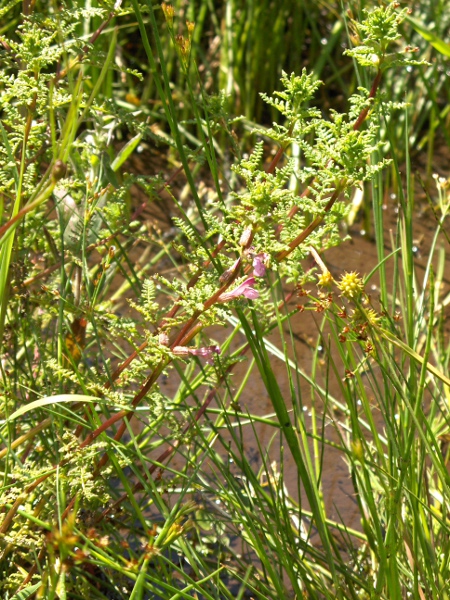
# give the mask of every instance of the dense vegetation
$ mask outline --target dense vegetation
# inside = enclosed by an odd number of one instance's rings
[[[0,594],[4,599],[122,599],[447,598],[450,581],[449,366],[448,293],[449,172],[435,172],[437,155],[449,156],[449,45],[443,40],[450,24],[450,8],[445,0],[414,3],[414,12],[405,3],[257,1],[151,3],[72,0],[12,0],[0,6],[0,349],[1,445]],[[350,522],[324,491],[328,456],[345,468],[358,520]],[[351,270],[349,254],[339,253],[359,219],[373,242],[374,264],[361,273]],[[415,222],[419,214],[430,223],[424,262],[418,267]],[[395,229],[387,227],[386,198],[396,217]],[[262,441],[261,428],[271,431],[269,443]],[[313,337],[305,350],[300,332]]]

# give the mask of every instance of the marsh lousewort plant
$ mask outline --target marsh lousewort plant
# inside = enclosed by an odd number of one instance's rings
[[[380,338],[423,366],[416,389],[425,390],[430,371],[445,383],[441,371],[404,342],[398,340],[393,317],[387,310],[374,311],[361,275],[349,271],[337,283],[319,255],[343,242],[339,225],[347,215],[351,190],[375,180],[389,161],[381,157],[385,143],[379,126],[395,108],[381,87],[386,70],[419,66],[400,45],[399,27],[408,12],[395,3],[365,11],[361,23],[346,17],[354,47],[345,53],[356,63],[361,86],[348,99],[348,112],[324,112],[315,106],[315,96],[322,86],[313,70],[281,75],[282,90],[262,96],[279,121],[253,132],[259,139],[251,153],[240,155],[228,176],[233,185],[229,188],[221,181],[222,149],[213,136],[228,134],[232,119],[224,111],[224,95],[209,98],[194,78],[191,57],[198,41],[193,19],[206,20],[208,2],[196,16],[190,3],[184,35],[178,32],[177,11],[173,6],[105,1],[97,6],[68,0],[58,4],[23,1],[21,14],[13,1],[0,10],[12,20],[1,32],[0,125],[0,325],[2,402],[1,597],[72,598],[283,597],[340,598],[384,597],[397,573],[388,559],[402,545],[409,556],[400,573],[413,563],[419,549],[406,536],[397,539],[392,525],[400,501],[394,493],[385,500],[391,520],[366,527],[373,503],[360,501],[364,533],[335,528],[365,542],[343,553],[326,516],[321,489],[319,432],[307,429],[304,407],[286,402],[267,351],[286,361],[289,392],[296,398],[295,362],[266,338],[306,306],[288,304],[295,295],[309,299],[306,308],[336,317],[338,344],[346,371],[338,384],[350,400],[343,410],[359,435],[358,401],[349,396],[361,379],[361,366],[381,356]],[[247,460],[242,426],[255,422],[239,403],[253,364],[273,406],[270,416],[257,417],[282,435],[281,456],[289,452],[298,477],[298,500],[289,497],[281,468],[258,446],[262,468],[256,473]],[[126,161],[143,143],[168,144],[188,182],[182,193],[175,195],[166,178],[125,173]],[[142,213],[131,204],[138,184],[148,200],[165,193],[177,207],[168,231],[133,217]],[[356,490],[369,485],[372,447],[358,436],[345,451]],[[406,471],[396,440],[405,437],[407,449],[414,443],[409,430],[403,429],[390,447],[397,456],[379,472],[403,483]],[[203,196],[196,177],[200,163],[209,167],[214,192]],[[347,360],[350,341],[364,349],[361,362]],[[251,367],[238,386],[232,377],[252,355]],[[405,574],[409,594],[426,576]],[[386,454],[374,427],[369,428],[381,457]],[[278,148],[270,163],[264,162],[268,144]],[[305,287],[317,281],[320,289],[314,299]],[[420,407],[413,407],[410,425],[419,423]],[[142,54],[132,56],[139,29]],[[231,31],[229,4],[222,30]],[[445,523],[445,503],[433,509]],[[179,60],[168,69],[168,54],[173,50]],[[435,580],[429,586],[445,591],[446,581]],[[232,134],[228,144],[239,154],[238,143]],[[187,122],[179,116],[182,108],[192,112]],[[149,63],[145,78],[135,67]],[[310,377],[312,396],[320,389]],[[176,73],[184,87],[172,86]],[[398,375],[396,394],[404,383]],[[166,26],[166,45],[160,41]]]

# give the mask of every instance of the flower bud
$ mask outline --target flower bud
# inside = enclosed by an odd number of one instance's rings
[[[253,238],[253,231],[251,227],[247,227],[243,232],[240,239],[239,244],[239,245],[243,247],[247,247],[250,245]]]
[[[165,346],[167,347],[169,344],[169,336],[166,334],[168,333],[162,332],[164,333],[160,333],[158,337],[159,343],[160,345]]]
[[[231,282],[236,276],[237,274],[239,264],[241,260],[242,259],[237,259],[233,264],[233,265],[226,270],[222,274],[219,278],[220,283],[224,283],[223,284]]]
[[[55,163],[52,170],[52,177],[54,181],[58,181],[62,179],[65,175],[67,170],[67,166],[66,165],[62,160],[58,159]]]

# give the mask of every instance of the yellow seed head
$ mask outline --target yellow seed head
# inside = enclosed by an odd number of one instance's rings
[[[186,26],[188,31],[188,35],[191,40],[194,31],[195,25],[195,23],[191,21],[186,21]]]
[[[330,272],[327,270],[318,276],[318,285],[322,287],[329,287],[331,286],[333,282],[333,278]]]
[[[367,310],[366,309],[366,314],[367,320],[370,325],[375,325],[379,322],[380,318],[377,312],[371,308]]]
[[[363,281],[355,271],[350,273],[345,273],[341,278],[340,282],[338,283],[338,287],[342,293],[342,295],[350,299],[360,296],[364,291],[364,286]]]
[[[173,29],[174,9],[173,5],[163,2],[161,6],[162,9],[169,29]]]

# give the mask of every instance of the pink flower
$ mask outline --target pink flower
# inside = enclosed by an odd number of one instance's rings
[[[263,252],[258,254],[254,256],[253,261],[253,275],[256,277],[263,277],[265,274],[268,262],[269,256],[267,253]]]
[[[220,354],[221,351],[219,346],[212,345],[207,347],[197,348],[193,348],[185,346],[176,346],[172,349],[172,353],[177,356],[186,356],[191,355],[200,356],[206,358],[206,362],[209,364],[213,364],[213,354]]]
[[[259,297],[259,292],[253,288],[255,281],[255,277],[251,276],[244,281],[233,290],[231,291],[225,292],[219,296],[218,301],[222,303],[238,298],[239,296],[243,296],[249,299],[255,299]]]

